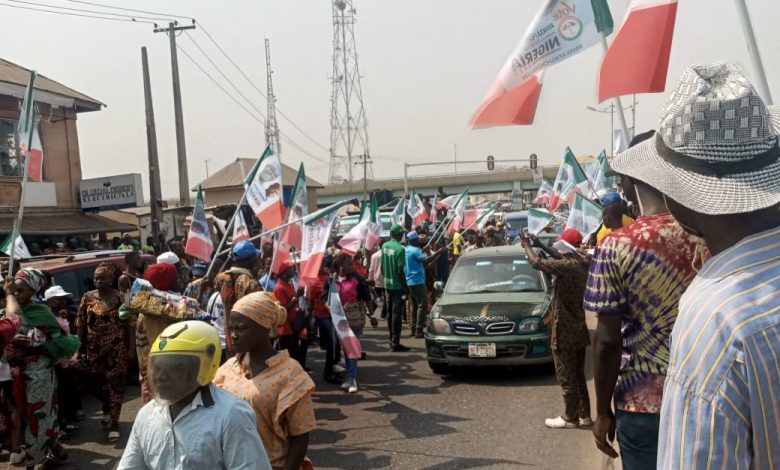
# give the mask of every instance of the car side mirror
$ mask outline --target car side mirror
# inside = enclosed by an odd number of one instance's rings
[[[445,283],[441,281],[437,281],[435,282],[434,283],[434,287],[437,291],[441,291],[444,289],[445,285]]]

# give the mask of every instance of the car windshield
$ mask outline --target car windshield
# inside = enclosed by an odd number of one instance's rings
[[[359,221],[359,216],[348,216],[350,217],[345,217],[340,220],[338,228],[338,236],[342,236],[348,233]]]
[[[511,292],[544,291],[544,286],[540,273],[532,267],[526,258],[522,256],[502,256],[498,257],[463,259],[457,265],[446,285],[446,294],[458,294],[488,292]]]
[[[511,229],[520,231],[528,226],[528,220],[526,215],[516,215],[514,216],[509,216],[505,219],[507,224]]]

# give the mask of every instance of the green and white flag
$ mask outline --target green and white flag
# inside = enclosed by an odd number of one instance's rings
[[[460,195],[452,209],[453,213],[453,218],[451,221],[447,231],[450,232],[458,231],[462,228],[466,228],[465,223],[465,212],[469,197],[469,187],[467,187]]]
[[[588,199],[578,192],[571,207],[569,217],[566,224],[566,228],[573,228],[580,232],[585,239],[598,229],[602,221],[602,208],[599,204]]]
[[[550,199],[549,210],[554,213],[565,201],[571,207],[574,202],[575,195],[579,193],[585,195],[589,195],[592,190],[590,183],[582,168],[569,147],[567,147],[566,151],[553,186],[553,192]]]
[[[19,233],[15,231],[15,236],[9,234],[0,246],[0,250],[10,256],[13,250],[15,259],[21,259],[30,258],[31,255],[24,241]],[[13,243],[14,248],[11,247]]]
[[[482,230],[489,219],[495,213],[499,206],[499,202],[495,201],[486,209],[484,211],[479,217],[476,221],[475,225],[478,230]]]
[[[600,197],[613,189],[613,178],[605,175],[609,169],[608,160],[605,151],[602,150],[594,164],[594,175],[592,179],[593,189],[598,196]]]
[[[528,230],[530,234],[537,235],[554,221],[554,215],[545,209],[535,208],[530,208],[528,211]]]

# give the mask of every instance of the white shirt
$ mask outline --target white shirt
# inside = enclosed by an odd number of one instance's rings
[[[160,406],[154,400],[144,406],[138,413],[117,470],[205,470],[271,470],[270,462],[257,431],[254,412],[248,404],[226,391],[209,384],[207,393],[197,393],[190,406],[182,410],[172,423],[168,406]]]
[[[222,349],[226,349],[226,342],[224,330],[225,310],[223,301],[219,292],[214,292],[208,300],[206,311],[210,317],[214,318],[212,325],[217,331],[219,336]]]
[[[384,288],[384,276],[382,272],[381,265],[381,258],[382,252],[380,248],[371,256],[368,276],[369,280],[373,280],[376,288]]]

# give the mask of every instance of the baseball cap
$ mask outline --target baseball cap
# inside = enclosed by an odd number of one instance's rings
[[[411,231],[406,234],[406,239],[409,240],[415,240],[419,239],[419,236],[417,232],[415,231]]]
[[[234,260],[242,260],[261,253],[260,251],[255,248],[251,241],[247,240],[243,240],[236,244],[233,248],[232,252]]]
[[[72,293],[66,292],[60,285],[55,285],[46,290],[44,294],[44,300],[48,300],[53,298],[64,297],[73,297]]]
[[[601,202],[604,207],[614,204],[619,204],[622,200],[620,194],[616,192],[612,191],[606,194],[601,198]]]
[[[391,227],[390,232],[393,236],[394,235],[403,233],[404,231],[403,227],[399,224],[395,224]]]
[[[192,274],[201,276],[205,275],[208,268],[207,264],[201,261],[196,261],[193,265],[192,270]]]

